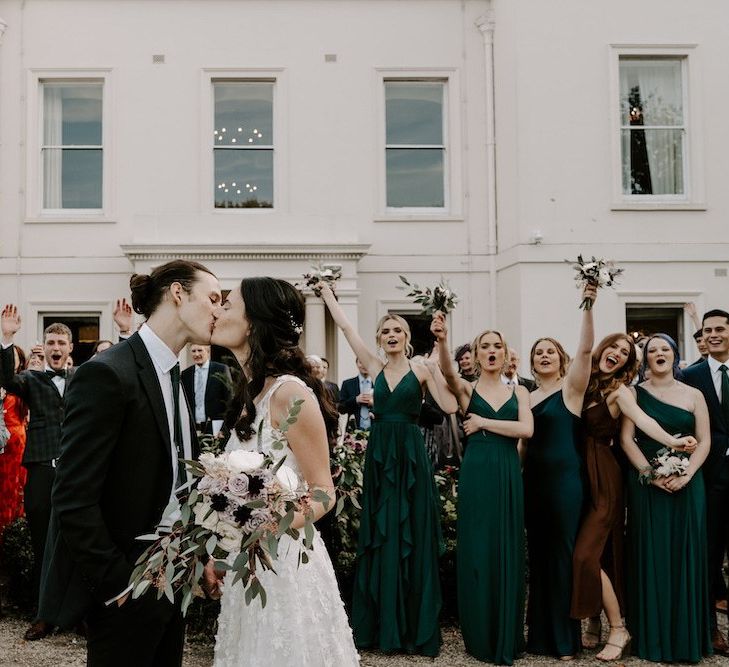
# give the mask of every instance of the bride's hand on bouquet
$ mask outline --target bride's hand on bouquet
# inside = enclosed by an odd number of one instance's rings
[[[330,283],[324,280],[320,280],[311,286],[315,296],[324,298],[328,295],[332,295],[336,298],[335,294]]]
[[[486,430],[486,420],[478,415],[472,413],[468,413],[463,421],[464,432],[469,436],[481,430]]]
[[[668,478],[664,477],[655,477],[651,482],[652,485],[657,487],[665,492],[669,493],[673,493],[673,490],[667,486],[667,482]]]
[[[687,474],[682,475],[674,475],[670,477],[666,478],[665,488],[672,492],[676,492],[682,490],[690,481],[693,475]]]
[[[430,331],[438,342],[445,340],[447,336],[447,325],[444,314],[440,311],[434,311],[430,327]]]
[[[215,600],[220,599],[221,595],[220,583],[223,579],[225,575],[225,570],[220,570],[215,568],[215,561],[211,558],[204,567],[203,574],[203,579],[202,586],[209,598]]]

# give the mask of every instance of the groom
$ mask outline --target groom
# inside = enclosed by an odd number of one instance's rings
[[[185,625],[178,604],[171,605],[164,597],[158,601],[154,590],[134,600],[127,585],[136,560],[147,544],[134,538],[171,525],[180,488],[185,483],[185,471],[178,466],[178,457],[188,459],[198,454],[194,425],[180,385],[178,355],[187,342],[209,344],[214,321],[213,311],[222,298],[218,281],[206,267],[194,262],[176,260],[155,268],[150,275],[135,274],[130,281],[133,308],[147,319],[138,332],[97,357],[80,366],[66,396],[66,416],[62,427],[61,450],[52,497],[53,509],[41,584],[41,617],[60,627],[70,627],[85,616],[88,624],[88,666],[181,666]]]

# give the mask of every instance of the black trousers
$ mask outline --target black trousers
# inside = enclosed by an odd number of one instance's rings
[[[115,602],[108,606],[98,606],[89,612],[87,619],[88,626],[87,643],[87,667],[180,667],[182,663],[185,628],[179,602],[173,606],[164,596],[161,600],[156,600],[156,591],[151,590],[136,600],[129,597],[120,608]]]
[[[711,606],[711,620],[712,628],[716,628],[717,622],[715,604],[717,592],[721,590],[723,583],[723,559],[729,537],[729,457],[725,456],[710,462],[704,468],[706,482],[707,504],[707,528],[710,587],[709,601]]]
[[[37,604],[39,597],[39,586],[45,546],[51,514],[51,494],[55,476],[55,468],[49,463],[29,463],[25,465],[27,472],[27,479],[24,489],[24,508],[30,533],[34,560],[33,567],[33,594]]]

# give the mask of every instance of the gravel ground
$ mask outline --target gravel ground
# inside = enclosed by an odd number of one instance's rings
[[[0,620],[0,667],[83,667],[85,663],[85,641],[73,634],[54,635],[41,641],[26,642],[21,638],[28,623],[15,618],[5,617]],[[411,665],[433,665],[439,667],[455,667],[480,665],[484,664],[466,655],[460,634],[456,628],[445,628],[444,633],[444,644],[440,656],[434,660],[429,658],[399,655],[385,655],[375,652],[363,652],[362,667],[407,667]],[[183,667],[208,667],[212,666],[213,652],[211,646],[194,644],[186,646]],[[532,665],[565,665],[558,660],[528,655],[517,662],[518,667],[528,667]],[[594,659],[595,652],[591,652],[568,664],[578,667],[598,665],[606,665]],[[716,665],[729,666],[729,658],[715,657],[704,661],[702,665]],[[621,665],[657,665],[646,661],[628,658],[622,663],[612,663],[617,667]],[[722,617],[721,622],[726,632],[726,617]]]

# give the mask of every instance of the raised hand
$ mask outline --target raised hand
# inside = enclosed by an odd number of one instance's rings
[[[431,332],[438,342],[439,341],[446,340],[448,331],[445,316],[441,311],[435,311],[431,322],[430,329]]]
[[[21,329],[21,318],[18,312],[17,307],[13,304],[6,304],[3,309],[0,315],[0,327],[3,338],[6,342],[10,342],[15,334]]]
[[[113,313],[113,318],[115,323],[119,329],[120,333],[125,334],[131,333],[133,317],[131,305],[127,302],[125,298],[117,299]]]

